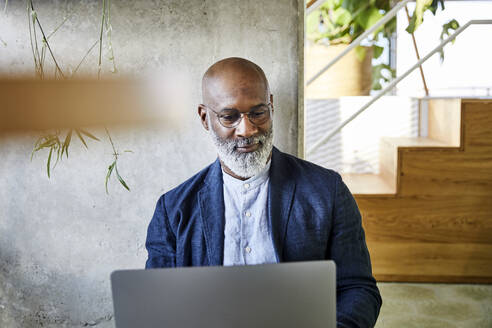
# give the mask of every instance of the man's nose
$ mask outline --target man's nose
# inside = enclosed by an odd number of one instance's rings
[[[235,131],[236,136],[246,138],[248,138],[258,133],[258,128],[253,124],[252,124],[247,115],[248,114],[243,114],[240,123],[236,126]]]

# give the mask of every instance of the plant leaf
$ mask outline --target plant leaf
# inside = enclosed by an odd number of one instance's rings
[[[50,166],[52,153],[53,149],[53,146],[50,150],[47,163],[47,174],[50,179]]]
[[[124,180],[122,178],[119,173],[116,164],[115,166],[115,170],[117,177],[119,181],[123,186],[124,187],[125,187],[129,192],[130,190],[128,186]]]
[[[390,38],[392,34],[396,32],[396,17],[394,17],[388,22],[384,25],[383,32],[384,37],[389,38]]]
[[[340,7],[332,12],[332,18],[335,23],[342,26],[349,24],[352,19],[352,17],[349,11],[344,8]]]
[[[68,149],[71,141],[72,131],[74,130],[70,129],[69,132],[68,132],[62,147],[61,154],[62,156],[64,151],[65,151],[67,159],[68,157]]]
[[[368,0],[343,0],[341,6],[346,9],[350,12],[354,12],[356,9],[361,7],[366,2],[368,2]]]
[[[55,168],[60,158],[63,154],[62,152],[63,150],[63,146],[61,146],[61,144],[58,138],[56,140],[56,145],[55,143],[54,147],[55,152],[56,150],[57,156],[54,166],[52,167]]]
[[[95,140],[100,141],[100,139],[99,139],[90,133],[84,130],[80,129],[80,132],[90,138]]]
[[[423,16],[425,11],[433,4],[433,0],[416,0],[416,6],[410,22],[406,30],[408,33],[412,33],[420,26],[423,21]]]
[[[76,129],[75,131],[79,138],[87,149],[88,149],[88,147],[84,139],[80,133],[79,130]]]
[[[31,161],[32,161],[34,153],[39,150],[37,148],[39,144],[44,137],[39,137],[36,142],[32,151],[31,156]]]
[[[369,29],[369,28],[380,20],[383,16],[376,7],[369,7],[358,15],[356,19],[356,22],[365,30]],[[374,34],[376,34],[384,27],[380,27],[379,29],[374,32]]]
[[[373,45],[373,59],[374,57],[376,59],[380,57],[384,50],[384,47],[376,46],[378,45]]]
[[[116,164],[116,160],[108,167],[108,171],[106,176],[105,183],[106,193],[109,194],[108,191],[108,186],[107,188],[108,182],[109,180],[113,170]]]
[[[321,6],[322,8],[331,9],[335,9],[341,6],[341,4],[342,0],[326,0]]]
[[[56,139],[54,137],[50,136],[49,137],[46,141],[39,145],[38,146],[35,150],[37,151],[43,149],[41,148],[46,148],[54,146],[56,143]]]
[[[443,41],[445,36],[449,37],[451,34],[451,30],[453,32],[460,27],[459,23],[454,19],[453,19],[448,22],[442,25],[444,26],[440,35],[440,40]],[[444,60],[444,51],[442,47],[440,51],[439,50],[440,56],[440,58],[441,64]],[[455,39],[454,39],[450,42],[454,43]]]
[[[354,50],[357,58],[361,63],[364,59],[365,58],[367,49],[365,47],[361,46],[357,46]]]
[[[413,33],[416,29],[416,22],[417,16],[414,14],[413,14],[410,20],[409,24],[406,29],[407,32],[409,33]]]
[[[385,64],[381,64],[373,66],[372,71],[372,80],[373,78],[372,89],[375,90],[381,90],[382,86],[381,82],[383,81],[387,83],[390,82],[391,78],[393,78],[396,76],[396,72],[389,65]],[[387,73],[385,74],[382,73]]]
[[[446,9],[445,8],[444,4],[444,0],[433,0],[429,8],[430,11],[435,15],[438,8],[439,2],[441,5],[442,10]]]

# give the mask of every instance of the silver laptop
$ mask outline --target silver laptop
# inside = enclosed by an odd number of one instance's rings
[[[227,328],[268,328],[299,328],[336,327],[336,269],[333,261],[311,261],[243,266],[224,267],[220,266],[116,271],[111,274],[111,280],[116,328]]]

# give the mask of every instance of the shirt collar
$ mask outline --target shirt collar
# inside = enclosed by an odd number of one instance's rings
[[[249,178],[246,180],[242,180],[235,178],[228,174],[223,170],[223,183],[229,187],[236,189],[240,188],[246,190],[254,189],[262,184],[269,179],[269,171],[271,164],[271,158],[269,160],[263,169],[259,173],[254,176]]]

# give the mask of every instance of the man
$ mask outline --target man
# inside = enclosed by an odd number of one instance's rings
[[[265,74],[256,64],[241,58],[226,58],[212,65],[205,73],[202,82],[203,104],[198,105],[198,112],[203,126],[210,134],[218,152],[219,159],[177,187],[161,196],[149,226],[146,245],[149,255],[145,268],[185,266],[236,265],[331,259],[337,264],[337,321],[339,327],[371,327],[375,324],[382,301],[372,273],[370,260],[361,223],[361,217],[353,197],[337,173],[281,152],[273,146],[273,100]]]

